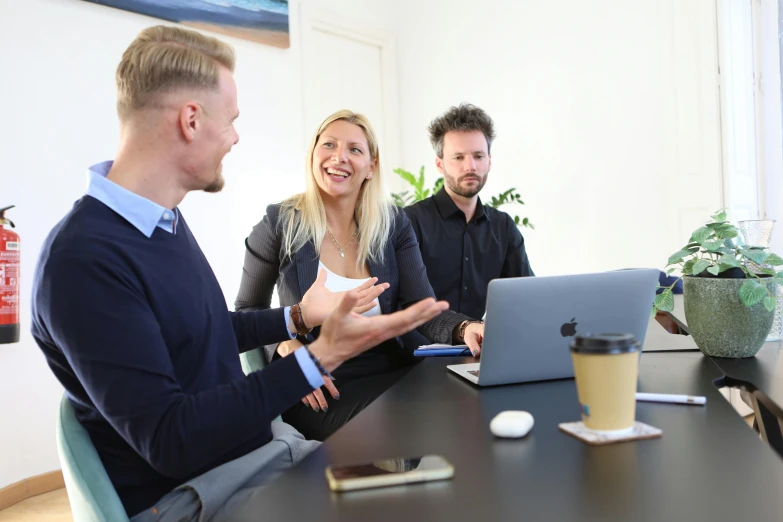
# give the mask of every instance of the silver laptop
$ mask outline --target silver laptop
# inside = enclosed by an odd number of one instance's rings
[[[602,273],[563,276],[498,279],[491,281],[488,288],[485,332],[480,363],[450,365],[447,369],[480,386],[486,386],[574,377],[569,345],[576,333],[631,333],[643,345],[658,282],[659,271],[654,269],[637,269]]]

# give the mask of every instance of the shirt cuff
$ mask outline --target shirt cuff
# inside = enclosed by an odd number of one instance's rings
[[[285,307],[284,309],[285,329],[289,336],[292,340],[296,338],[298,334],[294,333],[292,334],[288,328],[288,326],[290,322],[290,308],[292,307]]]
[[[309,383],[314,389],[321,387],[324,383],[322,376],[306,349],[303,347],[294,351],[294,355],[299,363],[301,369]]]

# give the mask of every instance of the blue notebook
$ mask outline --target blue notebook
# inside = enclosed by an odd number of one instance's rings
[[[413,355],[417,357],[456,356],[466,356],[471,355],[470,349],[465,345],[452,346],[450,345],[430,345],[418,347],[420,348],[413,351]]]

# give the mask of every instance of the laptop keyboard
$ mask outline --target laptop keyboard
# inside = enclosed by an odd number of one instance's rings
[[[468,373],[474,376],[478,377],[479,375],[480,370],[471,370],[466,373]]]

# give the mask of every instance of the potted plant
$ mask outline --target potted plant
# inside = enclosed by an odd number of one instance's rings
[[[425,167],[421,166],[418,178],[413,174],[400,168],[394,170],[395,173],[408,183],[411,187],[412,191],[404,191],[400,193],[392,193],[393,200],[397,206],[404,207],[425,199],[431,195],[433,195],[441,189],[444,183],[443,177],[439,177],[436,181],[432,189],[424,189],[425,179],[424,175]],[[525,205],[521,199],[521,195],[517,193],[515,188],[511,188],[496,196],[492,196],[490,200],[483,203],[494,208],[498,208],[505,205],[512,204]],[[534,225],[530,222],[529,218],[525,217],[521,219],[518,215],[512,215],[516,224],[532,229],[535,229]]]
[[[776,286],[783,282],[783,272],[777,272],[774,267],[783,265],[783,259],[760,247],[744,246],[740,240],[737,228],[726,220],[726,212],[722,210],[714,214],[710,222],[694,231],[688,243],[681,249],[669,257],[667,276],[678,270],[682,274],[672,285],[665,287],[655,299],[653,313],[659,310],[670,312],[675,308],[672,290],[677,281],[683,280],[684,308],[689,331],[700,350],[706,355],[718,357],[741,358],[754,356],[764,343],[772,325],[776,303]]]

